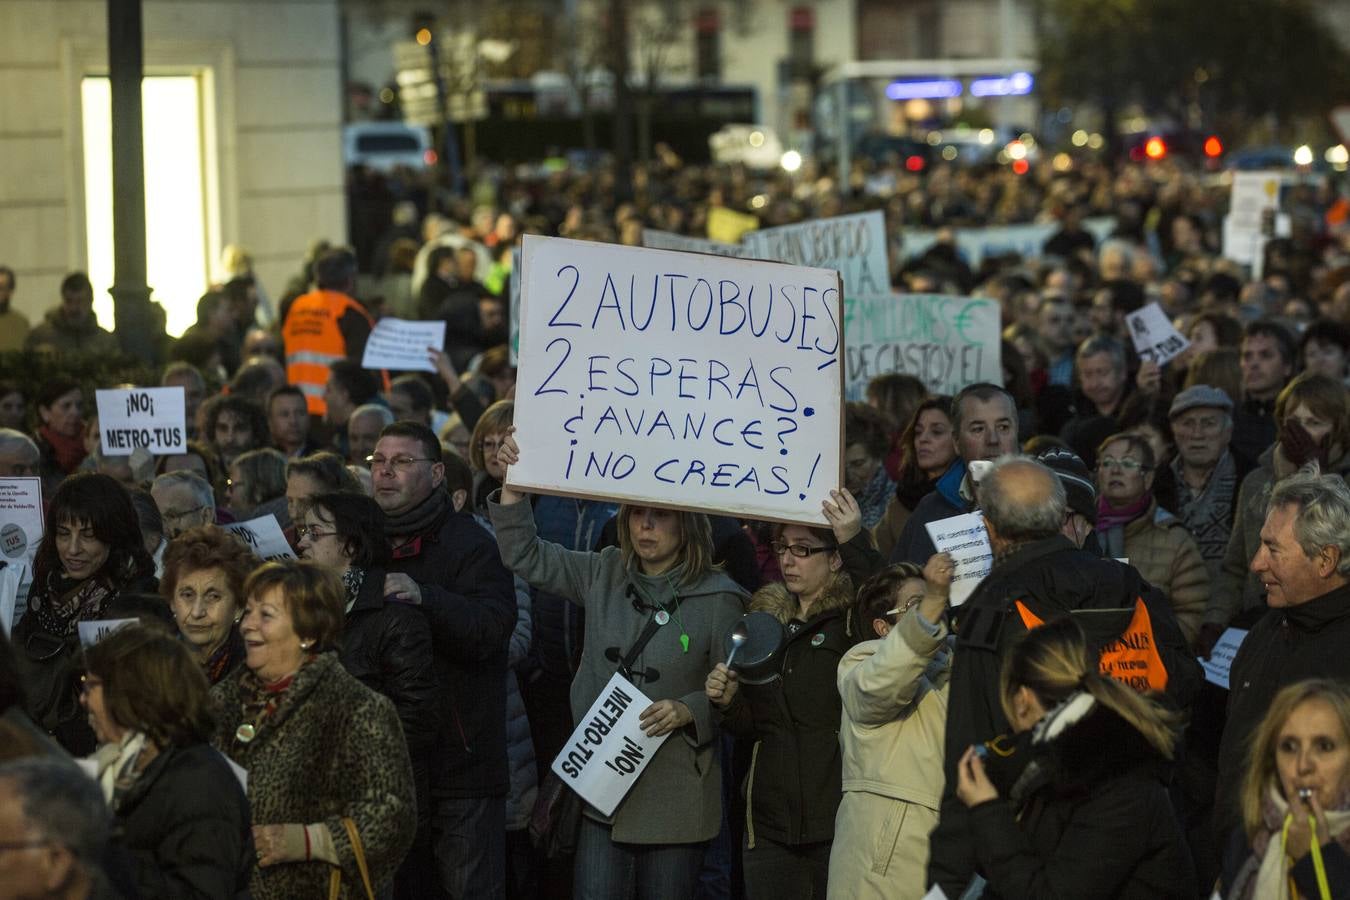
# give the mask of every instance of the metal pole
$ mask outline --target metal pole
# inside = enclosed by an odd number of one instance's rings
[[[444,76],[441,70],[441,57],[437,38],[433,30],[428,47],[429,57],[436,88],[437,108],[440,118],[443,137],[445,161],[447,167],[451,193],[458,197],[464,196],[464,182],[462,168],[460,164],[457,137],[454,124],[450,119],[447,103],[447,93]]]
[[[141,0],[108,0],[108,52],[111,98],[111,123],[113,198],[114,282],[110,292],[114,300],[115,329],[123,351],[145,361],[158,362],[158,339],[162,334],[161,324],[151,313],[150,288],[147,284],[145,194],[142,99],[143,46]]]

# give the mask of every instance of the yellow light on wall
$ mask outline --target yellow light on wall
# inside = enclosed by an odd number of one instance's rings
[[[166,309],[168,334],[178,336],[196,320],[196,302],[209,283],[200,88],[197,76],[145,77],[142,90],[146,204],[147,281],[153,290],[152,298]],[[82,83],[85,201],[88,272],[95,291],[94,309],[101,326],[110,330],[114,327],[113,302],[107,290],[114,284],[110,84],[105,77],[88,77]]]

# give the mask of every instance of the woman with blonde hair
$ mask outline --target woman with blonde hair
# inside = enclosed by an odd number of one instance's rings
[[[1178,718],[1154,700],[1099,672],[1097,659],[1079,623],[1066,616],[1032,629],[1009,653],[1002,670],[1000,702],[1019,739],[1000,738],[968,748],[957,764],[957,797],[969,808],[974,849],[987,882],[984,898],[1193,898],[1197,895],[1193,865],[1167,792],[1167,763],[1173,759]]]
[[[1236,873],[1224,878],[1230,900],[1284,900],[1295,896],[1328,900],[1345,896],[1350,886],[1350,686],[1330,679],[1311,679],[1286,686],[1274,697],[1266,715],[1252,737],[1248,767],[1241,786],[1240,804],[1249,854]]]
[[[514,402],[507,399],[492,403],[478,420],[473,429],[470,444],[469,462],[474,472],[474,482],[472,510],[480,514],[486,514],[488,496],[502,485],[506,469],[498,460],[498,450],[513,424],[514,418]]]

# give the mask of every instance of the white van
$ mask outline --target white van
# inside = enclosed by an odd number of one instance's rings
[[[372,121],[348,124],[344,128],[344,156],[346,167],[361,165],[374,170],[388,172],[401,167],[419,169],[436,163],[436,155],[432,147],[430,132],[427,128],[396,121]]]

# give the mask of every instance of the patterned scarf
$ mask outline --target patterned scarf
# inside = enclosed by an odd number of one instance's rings
[[[61,637],[68,637],[76,633],[79,622],[101,618],[106,603],[115,592],[104,577],[96,576],[79,581],[71,580],[54,571],[47,576],[45,588],[40,595],[30,598],[29,607],[43,631],[49,634]]]
[[[289,688],[303,669],[317,658],[317,654],[307,653],[298,671],[275,682],[265,683],[250,669],[245,668],[240,680],[242,724],[234,739],[238,742],[247,743],[253,739],[262,724],[274,714],[281,705]],[[247,727],[252,729],[252,733],[245,741],[239,734]]]
[[[155,747],[143,732],[133,731],[126,733],[119,741],[103,744],[95,752],[91,758],[97,769],[97,780],[110,809],[116,810],[122,799],[141,774],[158,754]]]
[[[204,666],[204,670],[211,685],[215,685],[231,672],[242,660],[244,652],[243,640],[236,626],[232,626],[226,638],[218,648],[208,658]]]
[[[880,465],[874,475],[865,486],[861,496],[857,498],[862,518],[863,528],[870,529],[875,527],[883,517],[896,488],[895,482],[891,480],[884,466]]]
[[[349,613],[352,609],[360,594],[365,578],[365,570],[351,565],[341,576],[346,592],[347,599],[345,611]]]
[[[1237,494],[1236,466],[1231,453],[1225,450],[1205,484],[1198,492],[1185,481],[1180,456],[1171,463],[1175,477],[1177,504],[1176,513],[1196,541],[1202,556],[1211,566],[1211,577],[1217,577],[1218,564],[1224,557],[1231,532],[1232,510]]]
[[[400,515],[386,515],[386,532],[389,537],[398,538],[411,538],[424,535],[439,521],[450,505],[450,496],[442,485],[433,489],[430,495],[421,503]]]

